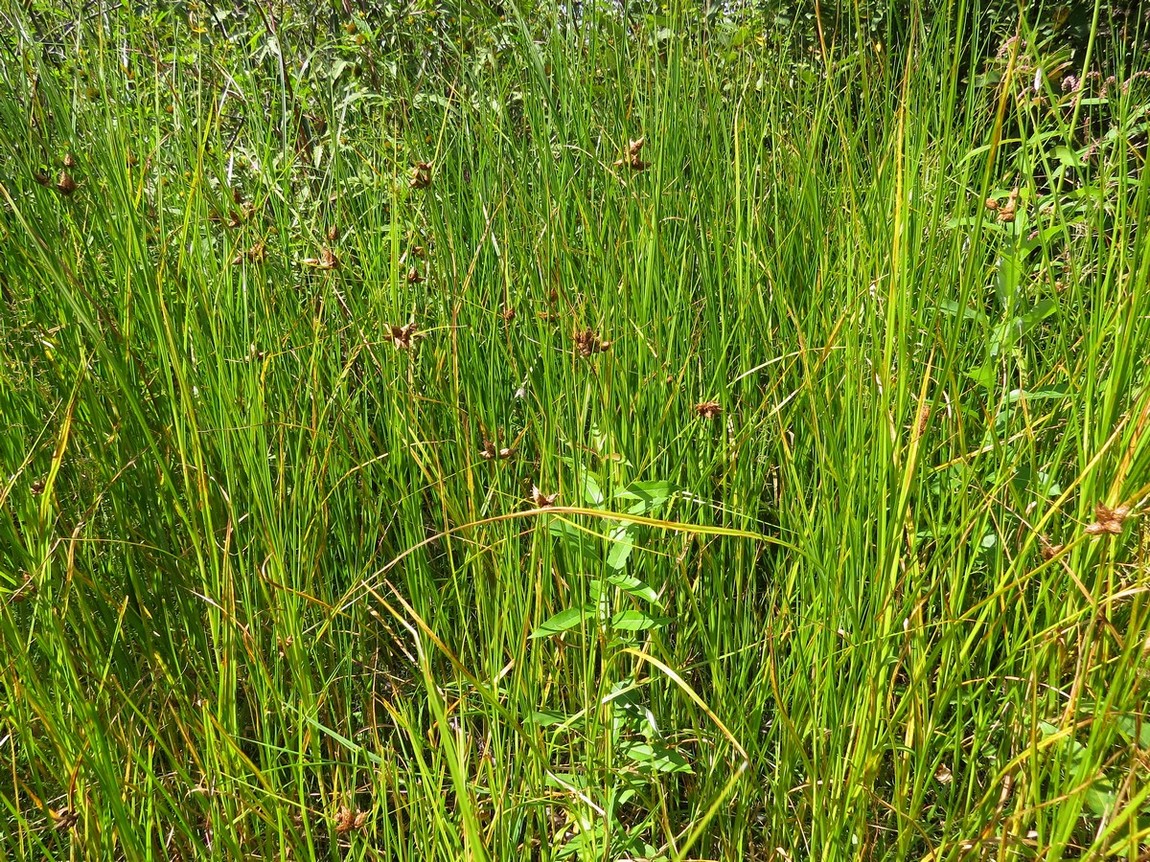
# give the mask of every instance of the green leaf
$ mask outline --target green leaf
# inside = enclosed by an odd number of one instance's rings
[[[1057,146],[1054,151],[1057,159],[1064,165],[1077,168],[1085,166],[1083,162],[1077,153],[1065,146]]]
[[[615,613],[611,619],[611,626],[615,629],[625,631],[641,631],[663,626],[670,622],[668,618],[651,615],[643,611],[634,609]]]
[[[987,319],[985,314],[979,310],[968,306],[959,306],[956,302],[949,300],[944,300],[938,303],[939,310],[948,315],[953,316],[960,316],[965,320],[972,320],[986,323]]]
[[[1044,299],[1039,302],[1030,310],[1021,316],[1021,330],[1020,334],[1026,334],[1036,326],[1039,322],[1052,315],[1058,310],[1058,305],[1056,301],[1052,299]]]
[[[651,603],[657,603],[659,594],[649,585],[635,577],[621,573],[607,575],[607,582],[631,595]]]
[[[550,521],[548,528],[549,533],[560,542],[564,550],[572,556],[572,562],[577,563],[581,561],[598,561],[602,559],[601,549],[598,538],[576,526],[571,522],[561,518],[555,518]]]
[[[564,714],[548,710],[536,710],[530,716],[527,722],[543,727],[560,724],[566,721],[568,717]]]
[[[592,609],[587,604],[562,611],[549,618],[530,634],[529,638],[534,639],[553,636],[569,630],[581,625]]]
[[[624,527],[612,532],[611,537],[612,543],[607,555],[607,566],[617,572],[621,572],[625,567],[627,561],[634,547],[630,531]]]
[[[1011,403],[1023,400],[1028,402],[1044,400],[1058,400],[1070,396],[1069,388],[1064,384],[1060,384],[1031,390],[1015,389],[1008,393],[1005,400]]]
[[[1115,718],[1115,723],[1120,734],[1129,742],[1137,744],[1140,748],[1150,749],[1150,718],[1142,718],[1140,722],[1134,715],[1122,715]]]
[[[966,372],[965,375],[975,383],[985,389],[989,390],[993,388],[996,382],[994,366],[990,361],[986,361],[981,366]]]
[[[674,491],[672,485],[665,481],[644,481],[631,483],[615,494],[616,499],[627,501],[637,501],[631,506],[626,510],[631,514],[644,514],[656,510],[670,499]]]
[[[624,746],[622,750],[624,755],[643,768],[662,773],[684,773],[693,774],[693,769],[683,755],[676,751],[658,743],[632,743]]]
[[[585,500],[592,506],[601,506],[604,502],[605,498],[604,493],[596,478],[590,472],[584,472],[582,476],[583,482],[583,491]]]
[[[1117,793],[1106,780],[1098,780],[1086,792],[1084,800],[1086,806],[1094,816],[1101,818],[1109,816],[1112,812],[1117,801]]]

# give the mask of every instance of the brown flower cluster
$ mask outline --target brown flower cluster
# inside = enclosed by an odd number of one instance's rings
[[[359,810],[353,811],[345,805],[342,805],[337,812],[335,819],[335,830],[337,834],[345,834],[351,831],[360,829],[366,824],[368,817],[368,812]]]
[[[986,208],[992,212],[997,212],[997,220],[1001,223],[1007,223],[1012,222],[1016,219],[1017,211],[1019,190],[1016,186],[1009,194],[1005,203],[1000,203],[995,197],[990,197],[986,199],[985,204]]]
[[[405,325],[399,326],[393,324],[389,326],[390,331],[393,344],[396,349],[407,350],[412,349],[415,338],[419,335],[417,326],[415,322],[411,321]]]
[[[611,346],[611,342],[601,338],[597,332],[590,328],[574,331],[573,338],[577,350],[583,357],[589,357],[597,353],[606,352]]]
[[[432,163],[428,162],[419,162],[411,168],[409,183],[410,187],[414,189],[422,189],[427,187],[431,184],[432,174]]]
[[[318,258],[308,258],[301,261],[303,265],[317,269],[327,271],[334,270],[339,267],[339,260],[329,247],[323,247]]]
[[[548,495],[543,493],[537,486],[533,484],[531,492],[530,501],[538,508],[547,508],[553,506],[558,498],[558,493]]]
[[[230,260],[232,266],[239,265],[244,262],[257,263],[263,262],[266,258],[266,243],[262,240],[260,240],[246,250],[241,250]]]
[[[1130,507],[1125,504],[1113,509],[1102,503],[1097,503],[1095,507],[1095,521],[1085,528],[1086,533],[1092,535],[1101,535],[1106,534],[1117,535],[1121,534],[1125,520],[1130,516]]]
[[[613,163],[615,167],[620,167],[627,166],[632,170],[637,172],[645,170],[650,166],[650,162],[645,162],[640,158],[640,153],[646,141],[645,136],[634,140],[629,141],[623,157]]]

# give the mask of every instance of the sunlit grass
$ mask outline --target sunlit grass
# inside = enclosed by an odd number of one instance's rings
[[[1102,57],[1094,78],[1028,39],[1002,45],[969,12],[937,19],[896,52],[833,42],[809,56],[772,31],[714,30],[675,16],[631,30],[605,20],[576,32],[538,15],[487,22],[449,80],[388,66],[365,22],[342,22],[309,53],[267,19],[187,20],[115,11],[46,33],[11,8],[0,115],[0,578],[0,850],[6,858],[532,859],[1141,858],[1150,839],[1146,534],[1141,517],[1150,489],[1145,141],[1149,85],[1122,57]]]

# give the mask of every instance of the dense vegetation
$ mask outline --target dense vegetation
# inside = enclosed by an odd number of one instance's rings
[[[1022,859],[1145,858],[1150,846],[1150,535],[1141,516],[1150,498],[1150,177],[1145,170],[1150,91],[1137,3],[1040,10],[866,5],[455,7],[437,4],[28,3],[0,8],[0,857],[16,859]]]

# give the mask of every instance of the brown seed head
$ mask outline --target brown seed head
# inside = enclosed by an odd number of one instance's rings
[[[1064,549],[1064,545],[1051,543],[1047,537],[1043,536],[1040,539],[1041,554],[1044,561],[1050,561],[1060,554]]]
[[[1119,535],[1122,531],[1124,522],[1130,515],[1130,506],[1123,505],[1113,509],[1100,502],[1095,505],[1095,521],[1085,528],[1087,533],[1091,535],[1100,535],[1104,534]]]
[[[266,243],[261,239],[248,249],[238,252],[231,261],[232,266],[238,265],[246,261],[254,263],[263,262],[266,258]]]
[[[335,254],[328,248],[324,246],[318,258],[309,258],[302,261],[303,264],[323,271],[336,270],[339,266],[339,260]]]
[[[70,196],[76,190],[78,186],[76,182],[66,170],[61,170],[57,178],[56,188],[63,196]]]
[[[1010,193],[1005,203],[1001,205],[998,211],[998,221],[1004,223],[1013,222],[1016,216],[1019,191],[1016,187]]]
[[[547,495],[542,493],[538,487],[533,484],[531,494],[531,502],[538,508],[545,508],[553,506],[558,497],[558,493]]]
[[[412,189],[420,189],[425,188],[430,185],[432,176],[432,163],[428,162],[420,162],[411,168],[409,184]]]
[[[70,808],[64,808],[57,811],[51,812],[54,823],[54,829],[57,831],[68,831],[74,828],[78,822],[79,818],[78,814]]]
[[[928,427],[931,416],[931,411],[929,405],[924,405],[919,409],[916,427],[916,436],[921,437]]]
[[[335,827],[337,834],[344,834],[350,831],[357,830],[363,827],[366,822],[368,815],[367,811],[353,811],[343,804],[338,811],[335,818]]]
[[[697,415],[706,419],[714,419],[721,415],[722,409],[720,404],[716,401],[704,401],[695,405],[694,409]]]
[[[414,339],[417,334],[417,326],[414,322],[410,322],[403,326],[390,325],[390,331],[393,343],[396,349],[410,349],[413,345]]]
[[[585,357],[589,357],[596,353],[605,352],[611,347],[612,342],[601,338],[593,329],[578,330],[572,335],[578,352]]]
[[[69,152],[63,158],[62,162],[64,167],[69,168],[75,168],[77,164],[76,156],[73,153]]]

